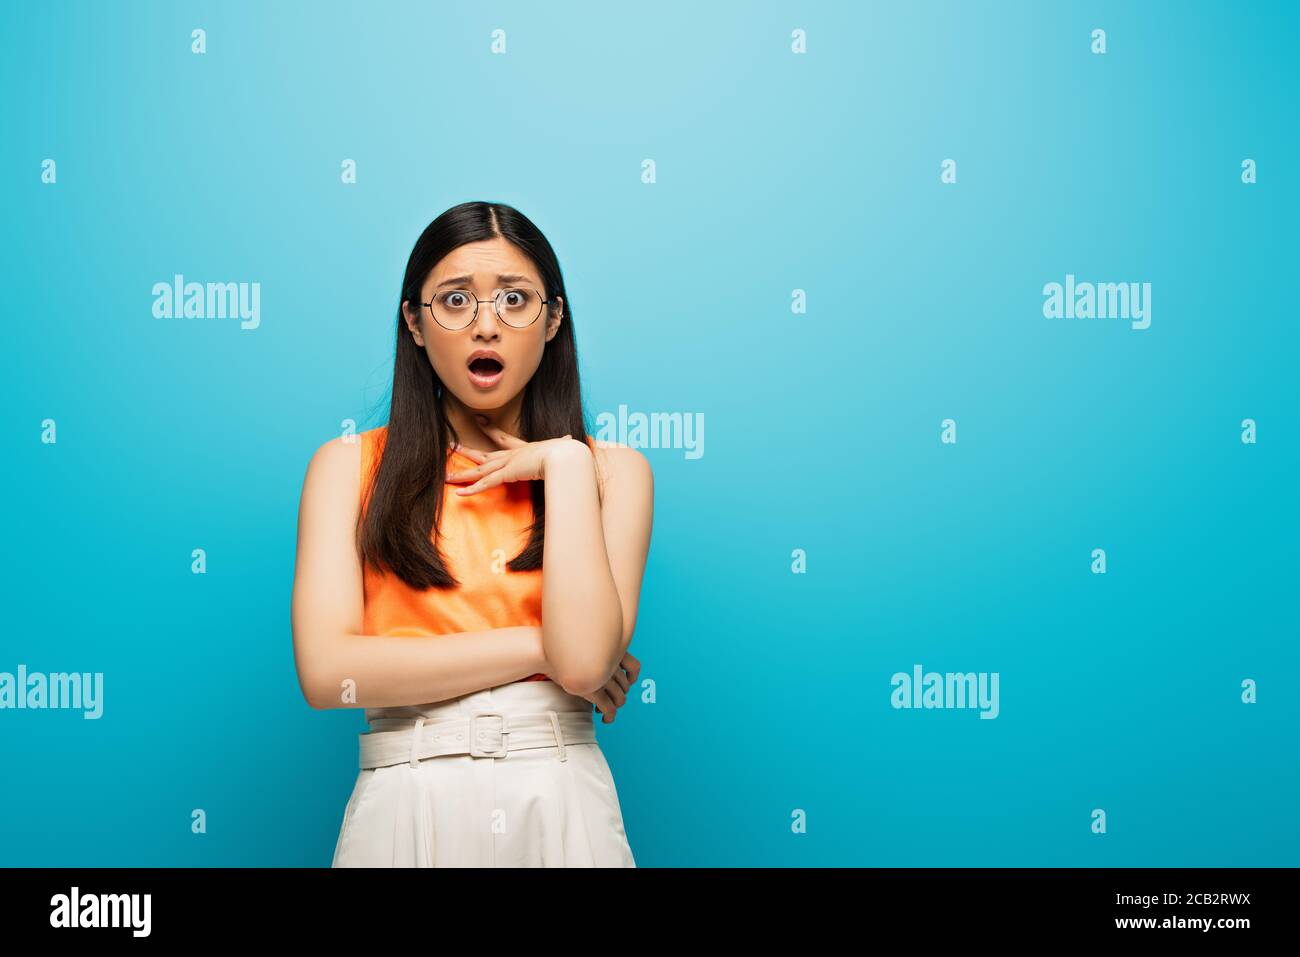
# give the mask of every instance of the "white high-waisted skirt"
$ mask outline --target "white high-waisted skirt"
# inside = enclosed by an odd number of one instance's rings
[[[562,760],[559,745],[510,750],[500,757],[465,754],[446,754],[360,770],[345,810],[333,857],[332,867],[635,867],[612,774],[598,743],[564,743]],[[400,731],[443,720],[466,717],[483,710],[510,713],[581,712],[594,722],[593,704],[549,680],[519,681],[441,702],[414,707],[366,709],[370,732]]]

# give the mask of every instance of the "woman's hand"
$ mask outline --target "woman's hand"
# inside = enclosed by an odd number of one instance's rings
[[[605,685],[593,692],[579,696],[594,704],[601,713],[603,723],[612,723],[615,719],[617,711],[626,701],[626,695],[630,686],[636,682],[641,666],[640,661],[628,651]],[[543,671],[552,681],[556,681],[555,675],[548,665]]]
[[[630,652],[625,654],[619,665],[604,686],[593,693],[579,696],[593,703],[603,715],[602,723],[611,723],[615,720],[616,712],[626,701],[626,694],[630,686],[636,682],[640,669],[640,662]]]
[[[569,433],[559,438],[528,442],[488,424],[484,416],[476,416],[484,433],[498,445],[497,449],[485,452],[456,443],[452,447],[479,464],[475,468],[458,470],[447,474],[446,482],[472,481],[472,485],[456,490],[457,495],[469,495],[508,482],[544,480],[545,464],[551,455],[578,444]]]

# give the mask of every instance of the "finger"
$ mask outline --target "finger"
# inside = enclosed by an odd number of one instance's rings
[[[493,449],[489,450],[476,450],[477,456],[471,456],[477,463],[482,464],[504,456],[507,457],[514,453],[514,449]]]
[[[466,468],[454,469],[448,473],[448,479],[459,481],[481,478],[502,467],[508,462],[508,458],[485,459],[482,463]]]
[[[528,444],[526,441],[503,430],[492,426],[484,426],[484,431],[500,446],[505,449],[510,449],[522,447]]]
[[[496,459],[471,468],[455,470],[447,475],[447,481],[451,482],[464,481],[472,481],[482,478],[505,465],[506,459]]]
[[[593,701],[604,716],[605,723],[613,722],[615,713],[617,709],[607,694],[602,689],[597,691],[591,696]]]
[[[612,679],[605,686],[606,692],[617,707],[622,707],[626,701],[626,695],[624,690],[616,680]]]
[[[487,457],[483,451],[466,446],[453,442],[451,448],[455,451],[462,453],[476,462],[483,463]]]
[[[482,432],[503,448],[516,448],[529,444],[523,440],[509,433],[490,424],[484,416],[476,416]]]
[[[641,662],[633,655],[628,653],[623,657],[622,665],[628,672],[629,685],[636,682],[641,668]]]
[[[628,677],[623,668],[620,667],[615,669],[611,677],[611,681],[616,681],[619,685],[622,691],[626,692],[630,684]]]
[[[501,485],[502,481],[494,475],[485,478],[468,487],[455,489],[458,496],[467,496]]]

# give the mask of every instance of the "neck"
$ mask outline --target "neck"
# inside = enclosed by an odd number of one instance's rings
[[[464,404],[453,394],[444,388],[443,397],[443,410],[460,440],[465,445],[485,451],[490,451],[498,448],[497,443],[486,435],[475,417],[475,413],[487,416],[489,425],[503,430],[519,437],[522,406],[522,392],[498,408],[472,409]]]

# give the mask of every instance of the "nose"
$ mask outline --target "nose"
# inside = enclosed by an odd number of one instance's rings
[[[473,325],[473,338],[500,339],[500,320],[496,311],[495,300],[479,301],[477,308],[477,313]]]

